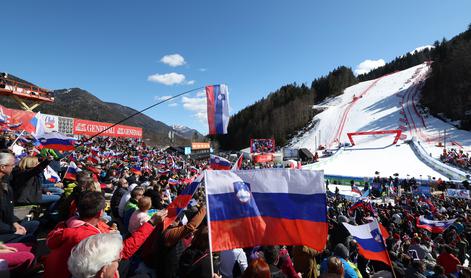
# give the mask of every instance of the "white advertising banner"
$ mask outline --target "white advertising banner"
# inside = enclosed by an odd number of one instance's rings
[[[41,114],[41,118],[44,122],[45,130],[47,132],[58,132],[59,130],[59,123],[58,116],[51,115],[47,114]]]

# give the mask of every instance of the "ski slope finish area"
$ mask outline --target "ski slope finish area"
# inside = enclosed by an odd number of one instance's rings
[[[375,171],[379,171],[382,176],[389,176],[398,173],[401,178],[412,177],[426,179],[430,177],[448,179],[425,164],[414,152],[407,142],[414,137],[432,157],[438,158],[443,149],[435,146],[444,138],[439,134],[446,129],[447,141],[457,147],[467,151],[471,150],[471,133],[461,130],[432,116],[425,116],[418,105],[421,89],[430,69],[429,64],[425,63],[411,68],[352,86],[346,89],[342,95],[328,100],[320,104],[325,110],[314,117],[313,121],[318,121],[317,125],[309,131],[291,141],[290,146],[294,148],[307,148],[313,152],[318,145],[324,145],[333,150],[341,143],[349,142],[347,132],[392,130],[401,129],[403,134],[397,145],[392,145],[394,135],[371,135],[354,137],[355,146],[344,148],[332,157],[322,159],[317,163],[303,167],[311,169],[323,169],[325,174],[364,177],[374,176]]]

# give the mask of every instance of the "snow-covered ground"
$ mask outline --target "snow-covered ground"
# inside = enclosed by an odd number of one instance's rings
[[[431,116],[426,117],[422,116],[418,103],[422,86],[430,68],[428,64],[424,63],[420,65],[373,80],[360,83],[345,90],[344,94],[326,101],[321,106],[326,109],[312,119],[320,121],[313,129],[301,136],[292,140],[290,146],[296,148],[309,148],[313,153],[320,144],[335,149],[339,143],[350,142],[346,133],[361,131],[373,131],[403,129],[403,136],[396,145],[392,144],[395,135],[378,135],[354,136],[355,146],[346,148],[337,155],[315,164],[304,166],[309,169],[323,169],[327,175],[338,175],[364,177],[374,176],[375,171],[379,171],[382,176],[388,176],[398,173],[401,178],[412,177],[426,179],[432,177],[446,179],[446,177],[431,168],[415,155],[409,144],[404,143],[413,137],[417,139],[427,152],[437,159],[444,148],[435,146],[443,140],[443,132],[446,128],[446,144],[471,153],[471,132],[460,130],[451,125]]]

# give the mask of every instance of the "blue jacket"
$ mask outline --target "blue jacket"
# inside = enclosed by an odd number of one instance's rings
[[[345,259],[341,258],[339,258],[342,262],[344,270],[344,278],[358,278],[358,276],[356,272]],[[326,273],[328,268],[328,258],[326,258],[322,261],[321,266],[321,274],[324,273]]]

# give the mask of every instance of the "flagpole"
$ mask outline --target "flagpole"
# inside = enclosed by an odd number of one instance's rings
[[[23,129],[21,133],[19,135],[13,142],[11,145],[13,147],[19,139],[24,134],[25,130]]]
[[[69,162],[66,170],[62,178],[63,181],[70,167],[70,162]]]
[[[385,248],[386,253],[388,260],[389,261],[391,270],[394,277],[394,278],[398,278],[397,277],[394,270],[393,264],[390,258],[386,243],[385,244],[384,238],[382,234],[381,229],[380,229],[378,220],[375,218],[374,217],[376,224],[377,228],[378,226],[378,231],[381,236],[381,240]]]
[[[207,214],[206,212],[208,230],[209,246],[210,257],[211,273],[211,277],[215,276],[214,275],[214,268],[212,250],[212,243],[211,228],[210,215],[210,211],[208,199],[208,195],[206,183],[207,179],[206,175],[207,171],[205,169],[205,174],[204,180],[206,200],[206,204]]]
[[[387,247],[385,244],[386,249],[386,253],[389,261],[390,262],[390,266],[392,271],[392,273],[394,277],[394,278],[398,278],[397,277],[395,273],[393,264],[390,258],[389,253],[387,249]],[[383,241],[384,243],[384,238]]]

